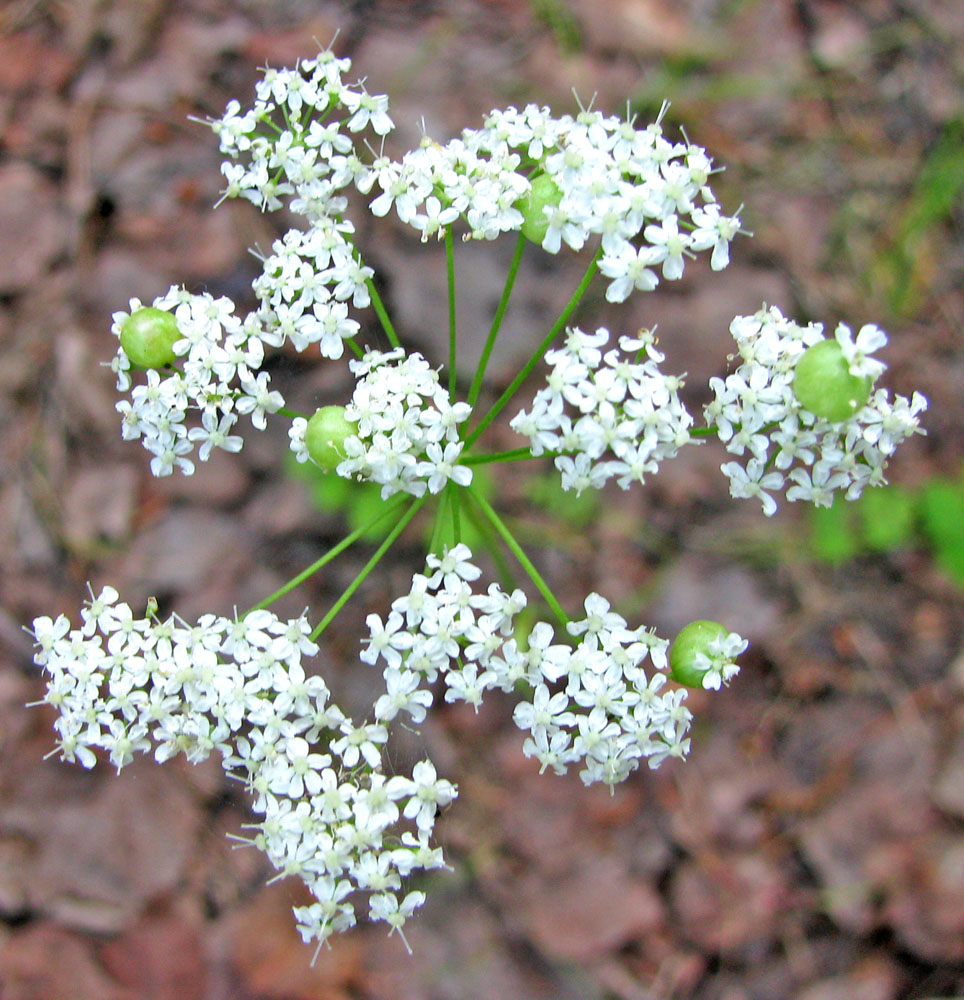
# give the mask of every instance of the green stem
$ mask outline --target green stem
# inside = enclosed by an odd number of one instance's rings
[[[264,608],[284,596],[334,559],[343,551],[355,543],[358,539],[372,530],[391,515],[397,512],[401,505],[401,500],[389,506],[365,524],[353,531],[318,560],[300,573],[276,591],[248,610],[245,614]]]
[[[569,619],[546,582],[507,527],[489,503],[471,484],[466,489],[529,576],[563,626],[568,625]]]
[[[538,456],[534,455],[528,446],[499,452],[462,455],[458,464],[471,465],[476,465],[508,461],[514,461],[541,458],[553,458],[564,453],[547,451]]]
[[[378,293],[372,278],[367,278],[366,285],[370,294],[372,304],[378,316],[384,331],[392,347],[397,348],[401,346],[397,335],[390,318]]]
[[[287,407],[281,407],[275,412],[279,415],[292,419],[299,418],[308,419],[308,415],[298,412],[300,411],[293,410]]]
[[[429,545],[428,553],[441,554],[441,541],[445,518],[445,508],[447,495],[452,486],[450,482],[445,485],[437,508],[435,521],[432,534]]]
[[[495,564],[504,589],[510,592],[517,586],[516,581],[502,550],[498,545],[492,526],[488,520],[480,515],[474,505],[465,505],[465,514],[472,525],[484,541],[484,549],[490,556]]]
[[[449,400],[453,405],[456,400],[456,358],[457,336],[454,255],[453,226],[450,224],[445,227],[445,242],[448,296],[449,342]]]
[[[505,406],[542,358],[559,332],[564,326],[584,295],[596,271],[603,252],[601,246],[592,259],[578,287],[547,335],[522,369],[492,407],[466,439],[466,447],[470,446],[479,437]]]
[[[474,407],[480,393],[485,371],[504,317],[519,268],[524,248],[528,240],[520,231],[501,298],[499,303],[485,344],[478,365],[467,399],[470,406]]]
[[[428,493],[413,502],[405,514],[348,587],[331,608],[309,637],[315,642],[367,577],[412,519],[427,499]]]
[[[452,524],[453,547],[461,542],[461,529],[460,510],[459,489],[454,486],[450,491],[449,499],[451,508]]]

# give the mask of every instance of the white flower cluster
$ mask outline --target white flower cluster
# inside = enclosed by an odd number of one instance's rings
[[[209,123],[219,138],[221,151],[231,158],[221,166],[227,182],[224,197],[244,197],[267,211],[282,208],[282,197],[290,197],[290,209],[311,219],[344,214],[345,200],[338,192],[350,185],[364,168],[355,150],[355,135],[369,128],[377,136],[384,136],[394,127],[387,113],[387,97],[369,94],[361,84],[348,85],[342,76],[351,69],[350,59],[337,59],[329,49],[312,59],[303,59],[292,69],[268,70],[256,86],[256,103],[244,112],[237,101],[230,102],[222,118]]]
[[[254,290],[260,301],[259,320],[272,335],[277,347],[287,340],[300,353],[316,342],[323,357],[337,360],[343,353],[345,340],[353,338],[360,328],[359,323],[348,315],[348,300],[357,308],[364,308],[371,302],[367,282],[375,272],[363,265],[349,238],[354,229],[350,223],[321,219],[307,233],[293,229],[273,244],[272,253],[264,259],[262,273],[254,282]]]
[[[521,112],[514,108],[492,111],[481,129],[465,129],[460,137],[442,146],[428,139],[396,163],[384,157],[358,176],[357,186],[365,193],[377,182],[381,192],[371,203],[372,213],[384,216],[393,206],[400,220],[416,229],[425,240],[461,216],[472,238],[493,239],[503,232],[521,230],[525,218],[519,206],[535,178],[546,175],[555,186],[556,198],[542,208],[547,226],[541,245],[556,254],[564,243],[578,252],[593,235],[601,236],[603,255],[599,268],[611,281],[606,292],[609,301],[623,302],[634,289],[650,290],[658,284],[657,267],[667,280],[682,276],[685,257],[712,248],[711,267],[721,270],[728,262],[728,245],[740,228],[739,218],[723,216],[707,183],[713,167],[702,147],[664,139],[659,121],[640,131],[633,123],[586,109],[576,117],[553,117],[548,109],[529,104]]]
[[[136,618],[114,589],[106,586],[81,612],[82,626],[74,630],[66,617],[35,619],[36,661],[49,674],[45,701],[60,712],[55,725],[62,757],[92,767],[101,748],[119,770],[139,752],[151,752],[161,762],[181,752],[196,763],[218,750],[225,770],[243,781],[254,797],[254,811],[263,817],[251,842],[264,851],[281,876],[296,875],[302,878],[317,900],[295,910],[303,939],[320,941],[356,923],[352,893],[367,892],[371,919],[387,921],[394,932],[425,898],[420,891],[398,897],[404,879],[415,870],[442,866],[441,850],[429,846],[437,809],[456,798],[454,785],[438,778],[429,760],[416,764],[410,777],[383,773],[381,751],[388,735],[383,720],[356,726],[331,700],[323,678],[306,675],[301,659],[318,652],[305,617],[284,622],[264,609],[233,620],[208,614],[193,627],[179,619]]]
[[[729,462],[720,467],[730,480],[730,493],[735,498],[758,497],[768,517],[778,508],[771,494],[785,489],[788,501],[802,500],[829,507],[836,492],[843,491],[849,501],[860,496],[865,487],[883,484],[887,462],[899,443],[919,430],[919,414],[927,407],[926,399],[916,391],[910,400],[898,395],[892,401],[886,388],[874,390],[866,404],[846,420],[834,422],[816,416],[801,405],[793,391],[794,369],[806,349],[824,339],[820,323],[803,327],[784,317],[776,307],[764,308],[754,315],[737,317],[729,328],[737,344],[741,364],[730,376],[709,380],[716,397],[704,410],[707,424],[714,427],[729,452],[742,457],[743,463]],[[835,334],[852,375],[876,379],[885,366],[868,355],[887,342],[885,334],[874,326],[862,327],[855,341],[849,328],[840,323]]]
[[[661,691],[667,679],[666,642],[643,628],[631,629],[602,596],[592,593],[585,601],[586,619],[567,625],[573,641],[555,643],[553,627],[542,621],[533,626],[523,650],[515,637],[515,618],[528,602],[520,590],[507,594],[495,583],[483,595],[471,587],[480,574],[466,545],[460,544],[441,555],[428,557],[429,575],[416,574],[409,594],[394,601],[386,622],[376,615],[368,616],[369,637],[361,658],[372,665],[382,662],[387,693],[376,703],[375,718],[389,722],[402,710],[419,722],[432,702],[432,694],[421,685],[444,679],[446,703],[463,701],[477,708],[487,690],[514,691],[521,682],[532,690],[532,700],[517,704],[513,720],[527,734],[523,751],[560,774],[571,764],[582,762],[581,778],[587,784],[601,781],[611,786],[625,779],[645,757],[654,768],[668,756],[684,757],[689,749],[688,729],[691,721],[684,689]],[[707,688],[728,681],[738,670],[731,658],[747,646],[745,641],[731,633],[701,668],[715,671]],[[654,669],[649,677],[642,665],[648,656]]]
[[[130,361],[121,345],[112,363],[119,392],[130,392],[130,397],[115,404],[122,417],[122,435],[125,440],[141,439],[145,448],[152,453],[151,470],[156,477],[170,475],[175,467],[188,476],[194,472],[193,453],[197,444],[199,460],[206,461],[215,447],[232,452],[240,451],[244,440],[231,432],[241,414],[248,414],[254,427],[263,430],[266,425],[266,414],[276,412],[285,405],[281,393],[269,389],[269,374],[257,371],[263,363],[265,344],[273,342],[253,316],[243,323],[234,315],[234,304],[225,297],[216,299],[208,294],[194,295],[174,286],[165,295],[154,300],[153,307],[173,313],[181,338],[173,344],[173,353],[182,361],[165,372],[147,369],[144,384],[133,385]],[[114,312],[112,332],[119,338],[130,313]],[[189,410],[199,411],[201,425],[188,428],[186,421]],[[130,300],[131,314],[143,306],[137,299]]]
[[[345,419],[357,425],[357,433],[344,441],[345,460],[337,466],[337,474],[381,484],[383,500],[400,491],[419,497],[427,490],[436,495],[450,480],[465,487],[473,480],[469,466],[457,464],[463,447],[458,427],[472,412],[465,402],[451,403],[447,392],[440,386],[438,372],[418,353],[407,354],[400,348],[389,352],[373,351],[348,364],[357,380],[351,401],[345,409]],[[292,448],[299,453],[298,434],[292,434]]]
[[[539,622],[529,635],[526,657],[526,679],[533,689],[532,701],[518,704],[513,715],[516,725],[529,733],[522,749],[527,756],[537,757],[543,769],[550,767],[563,774],[569,764],[582,762],[581,778],[586,785],[600,781],[610,786],[627,778],[645,758],[653,769],[669,756],[685,757],[691,745],[687,733],[693,716],[685,704],[687,693],[683,687],[665,691],[668,643],[643,627],[630,629],[623,618],[611,610],[608,600],[593,592],[584,601],[585,619],[568,623],[567,632],[579,640],[574,647],[568,643],[553,644],[554,633],[549,623]],[[648,656],[652,669],[648,675],[643,665]]]
[[[393,129],[385,98],[343,81],[352,64],[327,50],[289,70],[269,70],[256,87],[256,102],[247,110],[232,100],[222,118],[210,122],[228,159],[221,167],[227,181],[223,197],[244,197],[268,211],[287,206],[313,223],[343,219],[347,204],[343,191],[352,184],[365,195],[378,188],[369,209],[382,217],[392,210],[426,240],[462,218],[472,239],[493,239],[504,232],[521,230],[525,217],[521,207],[536,178],[550,178],[555,196],[542,209],[546,228],[540,243],[548,251],[556,254],[564,243],[578,252],[594,234],[602,238],[601,272],[610,278],[607,299],[622,302],[636,289],[650,290],[660,281],[656,269],[668,280],[682,276],[685,258],[710,249],[712,268],[727,266],[730,242],[740,228],[740,219],[723,215],[707,183],[714,168],[704,149],[686,142],[671,142],[663,136],[659,120],[640,130],[630,121],[586,109],[576,116],[553,117],[549,109],[535,105],[491,111],[481,129],[468,129],[444,146],[427,138],[398,162],[383,154],[367,164],[356,148],[356,135],[367,128],[382,138]]]
[[[581,491],[587,488],[599,488],[613,476],[624,490],[657,470],[660,462],[675,455],[688,440],[692,418],[678,398],[681,378],[662,375],[658,366],[665,358],[656,349],[653,333],[641,330],[636,338],[620,337],[618,350],[601,351],[609,341],[609,333],[604,327],[591,334],[570,328],[563,348],[546,353],[546,361],[553,366],[545,387],[536,394],[530,413],[523,410],[511,420],[512,428],[530,440],[533,456],[547,451],[564,453],[555,457],[555,465],[562,475],[562,489]],[[630,360],[629,353],[646,360]]]
[[[348,202],[340,192],[368,172],[355,150],[357,135],[367,129],[382,137],[394,127],[387,114],[387,97],[370,95],[361,84],[347,85],[342,76],[351,68],[349,59],[338,59],[327,49],[314,59],[300,61],[294,69],[269,70],[257,85],[255,106],[243,112],[237,100],[230,103],[223,117],[210,123],[229,159],[221,167],[229,183],[223,197],[244,197],[266,210],[280,209],[285,201],[292,212],[305,216],[310,224],[308,231],[290,230],[263,260],[263,270],[253,286],[261,303],[258,320],[273,335],[277,347],[287,339],[298,352],[317,342],[322,356],[335,360],[342,355],[344,341],[355,336],[360,324],[348,316],[348,301],[357,309],[369,306],[372,269],[363,264],[352,242],[355,226],[344,217]]]

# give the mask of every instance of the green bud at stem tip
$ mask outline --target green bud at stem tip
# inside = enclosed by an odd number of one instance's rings
[[[346,456],[344,445],[345,440],[357,433],[357,425],[345,417],[345,407],[334,405],[319,408],[308,421],[305,436],[305,443],[308,454],[313,462],[326,472],[334,471]]]
[[[695,688],[701,688],[706,669],[697,668],[696,662],[698,654],[707,654],[711,643],[715,640],[725,638],[729,633],[728,629],[718,622],[707,620],[697,620],[685,626],[679,633],[669,649],[669,663],[672,676],[678,683]]]
[[[153,307],[144,307],[134,311],[122,325],[120,335],[120,345],[134,367],[145,369],[153,369],[162,368],[173,363],[177,359],[172,346],[182,338],[175,319],[172,313]]]
[[[794,372],[793,391],[800,404],[816,416],[834,422],[841,422],[849,419],[869,401],[872,386],[869,378],[851,374],[848,362],[839,343],[835,340],[825,339],[809,347],[799,359]]]

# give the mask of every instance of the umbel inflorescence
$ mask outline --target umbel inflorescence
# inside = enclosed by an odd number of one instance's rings
[[[331,474],[378,484],[386,503],[376,517],[250,612],[186,622],[151,605],[139,618],[110,586],[90,595],[75,626],[64,616],[35,619],[36,661],[46,671],[61,756],[92,767],[100,750],[119,770],[141,751],[161,762],[180,752],[197,762],[217,750],[227,772],[246,784],[258,818],[250,838],[280,873],[302,878],[316,901],[294,911],[303,939],[320,943],[355,923],[358,899],[367,898],[368,916],[400,931],[425,895],[408,885],[412,873],[444,865],[431,836],[438,812],[455,798],[457,789],[424,758],[407,774],[387,770],[384,756],[392,725],[419,726],[437,699],[478,705],[493,688],[512,695],[524,753],[558,774],[576,766],[584,782],[620,783],[645,760],[652,767],[689,751],[686,686],[718,689],[733,678],[746,640],[717,622],[693,621],[671,643],[626,620],[594,592],[572,620],[472,476],[475,465],[550,457],[566,491],[641,484],[681,448],[712,434],[736,458],[721,465],[734,497],[757,497],[768,516],[776,510],[775,494],[824,505],[882,482],[888,458],[902,439],[916,432],[925,399],[895,397],[876,385],[884,366],[871,355],[887,341],[881,330],[799,326],[772,307],[732,321],[736,368],[709,383],[714,395],[697,428],[650,330],[621,336],[568,324],[593,278],[601,274],[610,303],[681,277],[687,260],[705,252],[714,271],[726,266],[740,220],[723,213],[708,184],[715,168],[701,147],[665,137],[659,120],[645,127],[590,109],[560,118],[537,106],[497,111],[444,146],[428,138],[396,161],[382,151],[392,124],[385,99],[345,80],[351,64],[327,50],[291,70],[267,71],[248,110],[233,102],[212,126],[221,143],[226,198],[244,197],[266,212],[284,207],[304,220],[273,245],[253,286],[258,307],[242,317],[230,300],[176,288],[113,316],[122,435],[149,450],[153,475],[188,474],[216,448],[236,452],[244,446],[239,423],[263,430],[269,417],[286,421],[292,452]],[[439,368],[401,344],[358,245],[348,210],[360,203],[378,217],[392,212],[424,240],[445,240],[451,307],[448,366]],[[368,717],[357,722],[338,709],[322,676],[305,670],[319,637],[420,509],[436,515],[423,571],[413,576],[410,590],[367,619],[359,659],[382,672]],[[484,378],[526,243],[584,253],[587,270],[569,302],[524,366],[492,405],[480,406]],[[494,240],[506,232],[518,235],[503,294],[471,386],[460,396],[455,378],[455,239]],[[265,356],[286,344],[348,366],[355,382],[351,398],[304,415],[290,410],[262,367]],[[359,575],[313,629],[308,616],[282,621],[267,606],[372,529],[385,538]],[[514,555],[557,624],[525,616],[533,598],[513,583],[486,582],[459,529],[464,512]],[[524,443],[509,451],[486,451],[483,434],[543,360],[548,366],[544,384],[509,423]]]

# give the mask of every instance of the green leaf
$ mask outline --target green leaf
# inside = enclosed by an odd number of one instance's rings
[[[944,479],[935,479],[924,485],[920,492],[918,500],[918,509],[923,533],[937,551],[964,544],[964,488],[956,482]]]
[[[854,557],[859,550],[858,537],[854,524],[852,508],[844,501],[838,500],[830,507],[813,507],[810,512],[811,542],[812,555],[821,561],[834,565],[839,565]]]
[[[960,586],[964,587],[964,541],[960,541],[956,544],[950,545],[937,551],[936,560],[938,566]]]
[[[913,496],[906,490],[898,486],[888,486],[867,490],[856,505],[859,513],[862,539],[867,549],[878,552],[889,552],[911,542],[914,535],[915,508]]]
[[[872,275],[886,286],[892,311],[897,315],[910,315],[918,304],[941,251],[940,229],[951,218],[964,190],[964,119],[954,119],[946,123],[944,130],[920,167],[917,182],[893,231],[891,243],[879,255],[871,267]]]
[[[566,491],[562,489],[560,476],[556,469],[543,474],[531,476],[526,482],[524,488],[525,496],[535,507],[544,509],[550,516],[577,529],[585,528],[596,518],[599,507],[599,493],[594,490],[586,490],[578,495],[573,491]]]

